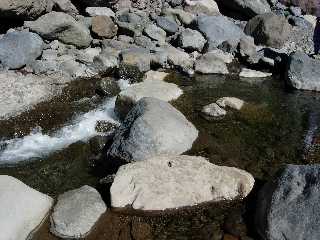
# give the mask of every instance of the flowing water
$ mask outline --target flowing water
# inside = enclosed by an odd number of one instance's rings
[[[240,210],[244,219],[242,225],[249,230],[247,234],[257,240],[252,229],[252,212],[254,208],[256,192],[264,181],[270,179],[280,166],[287,163],[300,164],[319,162],[317,147],[319,135],[320,94],[310,92],[286,91],[283,82],[276,78],[268,78],[263,81],[255,79],[248,81],[232,76],[196,76],[189,78],[176,74],[170,74],[166,81],[177,83],[185,93],[173,103],[200,131],[199,137],[188,154],[205,156],[214,164],[232,166],[247,170],[256,178],[256,188],[244,202],[238,201],[206,204],[196,207],[162,213],[145,213],[128,210],[112,210],[103,216],[87,239],[222,239],[224,219],[229,213]],[[95,129],[96,120],[118,121],[113,112],[114,98],[102,99],[95,96],[94,88],[96,80],[81,80],[70,84],[63,96],[48,103],[41,104],[28,113],[16,118],[0,122],[0,173],[14,176],[36,189],[55,197],[59,194],[86,184],[96,187],[108,203],[108,186],[99,181],[103,176],[103,171],[96,172],[89,163],[92,153],[88,140],[98,134]],[[224,119],[210,122],[201,117],[200,111],[203,106],[226,96],[237,97],[247,102],[241,111],[230,110]],[[34,240],[57,239],[48,232],[48,222],[34,235]],[[121,82],[121,87],[126,88],[125,82]]]

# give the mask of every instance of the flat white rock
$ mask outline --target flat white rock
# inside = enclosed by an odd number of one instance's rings
[[[272,76],[272,73],[263,72],[250,69],[247,68],[243,68],[240,73],[239,75],[240,77],[251,78],[263,78],[267,77]]]
[[[229,200],[246,197],[252,189],[254,184],[254,178],[246,171],[231,167],[219,166],[212,164],[202,157],[190,156],[183,155],[177,156],[171,156],[161,155],[146,160],[124,165],[119,169],[110,190],[111,192],[111,205],[114,207],[122,207],[131,206],[135,209],[150,210],[160,210],[191,206],[204,202],[213,201]]]
[[[89,186],[85,185],[80,188],[66,192],[58,197],[58,201],[55,207],[52,215],[50,219],[51,221],[51,226],[50,231],[57,236],[63,238],[82,238],[86,236],[90,231],[99,218],[106,210],[106,206],[101,197],[99,193],[93,188]]]
[[[145,73],[143,81],[157,80],[162,81],[166,78],[169,74],[165,72],[155,71],[151,70]]]
[[[245,102],[242,100],[238,98],[234,97],[223,97],[219,99],[216,102],[219,106],[224,108],[225,107],[229,107],[237,110],[241,110]]]
[[[104,7],[87,7],[86,10],[85,10],[88,15],[92,17],[97,16],[107,16],[113,18],[115,18],[115,14],[110,8]]]
[[[12,177],[4,175],[0,175],[0,240],[23,240],[28,238],[37,227],[41,224],[48,214],[53,203],[53,199],[52,198],[33,189],[16,179]]]
[[[209,119],[214,118],[219,118],[224,116],[228,113],[226,111],[217,104],[215,103],[211,103],[211,104],[204,106],[201,111],[205,118]]]

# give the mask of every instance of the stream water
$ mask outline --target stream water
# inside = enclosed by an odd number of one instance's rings
[[[232,166],[247,170],[256,178],[256,188],[244,202],[231,202],[213,203],[166,213],[144,213],[127,210],[112,210],[105,214],[99,221],[96,227],[87,239],[221,239],[226,216],[235,211],[241,211],[243,219],[242,225],[248,230],[246,234],[254,239],[258,239],[252,229],[252,215],[255,203],[255,195],[261,184],[271,178],[280,166],[287,163],[298,164],[320,162],[318,153],[309,154],[318,138],[318,126],[320,110],[320,94],[312,92],[286,91],[282,81],[276,78],[268,78],[264,80],[252,79],[249,82],[234,76],[195,76],[191,78],[171,73],[166,80],[178,84],[185,93],[173,103],[196,126],[201,134],[188,154],[205,156],[214,164]],[[102,99],[95,95],[94,87],[97,79],[84,79],[72,83],[65,90],[63,96],[38,106],[33,110],[16,118],[0,122],[0,174],[6,174],[16,177],[35,189],[55,197],[59,194],[86,184],[96,187],[108,202],[108,186],[98,182],[104,176],[96,173],[90,166],[89,162],[92,152],[88,140],[98,134],[95,130],[96,120],[118,121],[113,113],[114,98]],[[210,122],[201,117],[200,110],[205,105],[211,103],[224,96],[231,96],[243,99],[246,103],[241,111],[230,110],[224,119]],[[34,240],[57,239],[48,232],[48,222],[34,235]]]

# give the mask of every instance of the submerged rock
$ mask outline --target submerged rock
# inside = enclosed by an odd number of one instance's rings
[[[125,165],[119,168],[110,190],[111,192],[111,203],[113,207],[121,207],[130,206],[135,209],[150,210],[162,210],[196,205],[204,202],[240,199],[246,197],[250,192],[254,184],[254,179],[248,172],[236,168],[213,165],[204,158],[192,156],[170,156],[161,155],[142,161]]]
[[[177,110],[167,102],[153,98],[147,97],[139,100],[126,117],[122,125],[115,134],[114,141],[109,150],[108,155],[116,159],[120,159],[126,162],[137,161],[143,160],[159,154],[180,154],[190,149],[198,136],[198,132],[191,122],[188,121],[182,113]]]
[[[237,110],[241,110],[245,102],[242,100],[238,98],[234,97],[223,97],[219,99],[215,102],[221,107],[229,107]]]
[[[90,31],[86,26],[81,23],[76,21],[74,18],[67,14],[60,12],[51,12],[44,15],[39,18],[35,21],[26,21],[24,25],[26,27],[42,36],[44,38],[49,40],[53,40],[57,39],[64,43],[74,45],[78,47],[88,47],[92,39],[90,35]]]
[[[44,221],[48,214],[53,203],[53,199],[52,198],[29,187],[17,179],[4,175],[0,175],[0,225],[1,232],[0,239],[3,240],[18,240],[27,239],[34,230]]]
[[[90,231],[101,215],[106,211],[106,207],[99,193],[93,188],[86,185],[81,188],[69,191],[59,196],[58,201],[50,218],[51,222],[51,226],[50,231],[58,237],[70,239],[71,238],[82,238],[86,236]]]
[[[287,65],[286,76],[286,81],[289,86],[295,88],[295,89],[320,91],[320,81],[319,77],[320,73],[320,61],[315,59],[310,58],[309,56],[304,53],[300,52],[295,52],[290,55]]]
[[[320,230],[318,224],[320,220],[319,210],[320,211],[319,199],[320,197],[320,181],[319,177],[320,171],[319,163],[314,165],[287,165],[279,171],[275,177],[264,186],[259,195],[255,219],[258,232],[263,239],[270,240],[306,240],[304,239],[317,240],[320,236]]]
[[[20,68],[33,61],[41,55],[43,48],[44,44],[40,36],[34,33],[26,32],[11,32],[4,35],[0,40],[0,65],[6,68],[12,69],[16,69]]]

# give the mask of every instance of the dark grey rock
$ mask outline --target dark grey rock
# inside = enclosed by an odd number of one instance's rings
[[[257,209],[255,220],[258,232],[263,239],[270,240],[318,240],[320,236],[320,229],[318,225],[320,220],[319,210],[320,211],[319,199],[320,197],[320,164],[313,165],[287,165],[280,170],[273,179],[266,184],[259,194]]]
[[[42,41],[41,37],[34,33],[26,32],[11,32],[4,35],[0,40],[0,62],[3,67],[11,69],[17,69],[22,67],[29,63],[33,62],[37,58],[41,55],[44,45],[43,41]]]
[[[120,91],[120,89],[115,79],[108,77],[106,77],[97,82],[96,91],[100,96],[107,97],[112,97],[117,95]]]

